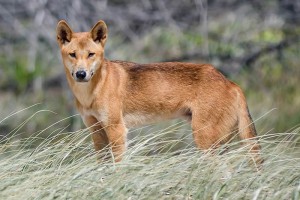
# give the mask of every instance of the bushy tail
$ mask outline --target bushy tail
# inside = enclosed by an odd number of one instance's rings
[[[254,123],[249,112],[245,97],[242,92],[239,88],[238,93],[238,126],[239,136],[250,149],[250,153],[254,156],[252,156],[256,164],[261,164],[263,161],[260,156],[259,157],[261,147],[256,137],[257,135]]]

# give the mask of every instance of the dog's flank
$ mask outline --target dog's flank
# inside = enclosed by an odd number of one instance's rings
[[[60,47],[67,79],[75,98],[77,108],[86,126],[90,128],[95,148],[98,151],[109,145],[112,149],[116,161],[120,161],[126,148],[126,142],[127,128],[160,120],[181,117],[187,119],[191,124],[195,143],[198,148],[205,149],[217,146],[227,141],[238,131],[241,138],[247,140],[252,146],[250,151],[257,154],[261,148],[255,139],[256,134],[254,125],[248,110],[246,101],[242,91],[237,85],[227,79],[217,70],[209,64],[198,64],[174,62],[145,64],[138,64],[133,62],[119,61],[110,61],[104,58],[104,49],[107,38],[107,26],[103,21],[99,21],[90,32],[74,33],[65,21],[59,21],[57,28],[57,40]],[[257,163],[260,157],[256,157]]]

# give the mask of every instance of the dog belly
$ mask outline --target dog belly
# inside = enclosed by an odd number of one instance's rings
[[[189,121],[191,116],[187,115],[186,112],[184,112],[182,110],[172,113],[158,113],[160,114],[152,113],[146,113],[138,112],[125,114],[123,120],[124,118],[124,120],[126,127],[130,128],[143,125],[149,124],[162,121],[165,120],[180,118],[185,119]]]
[[[135,112],[137,113],[129,113],[124,116],[124,120],[126,127],[130,128],[142,125],[153,123],[161,119],[162,119],[162,117],[152,114],[139,113]]]

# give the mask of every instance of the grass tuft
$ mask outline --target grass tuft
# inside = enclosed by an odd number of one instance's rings
[[[259,137],[262,148],[262,156],[265,160],[262,169],[258,171],[249,161],[251,157],[247,149],[241,145],[242,141],[237,141],[224,145],[216,152],[202,152],[194,148],[193,144],[186,142],[185,138],[177,139],[169,137],[170,133],[183,124],[179,123],[162,130],[142,134],[130,140],[128,150],[120,163],[106,162],[97,162],[92,145],[89,140],[90,134],[86,129],[68,133],[62,128],[53,129],[52,125],[41,131],[49,133],[46,138],[39,137],[40,131],[26,139],[17,139],[17,132],[1,140],[0,149],[0,199],[225,199],[299,199],[300,195],[300,140],[299,127],[287,133],[269,133]],[[177,148],[179,143],[185,143],[185,148]],[[38,141],[38,145],[33,145]]]

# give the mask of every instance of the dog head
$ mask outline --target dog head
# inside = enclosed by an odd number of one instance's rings
[[[107,27],[104,21],[98,21],[91,30],[90,32],[80,32],[76,33],[72,31],[66,21],[62,20],[58,22],[56,31],[57,35],[57,41],[61,50],[64,65],[67,73],[77,82],[88,82],[101,66],[104,60],[104,48],[107,37]]]

